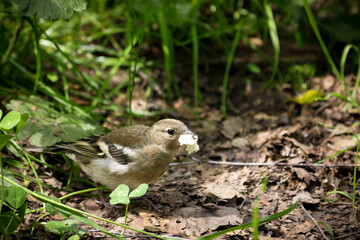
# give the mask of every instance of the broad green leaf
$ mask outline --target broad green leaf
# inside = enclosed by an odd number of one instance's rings
[[[21,118],[19,123],[17,124],[16,128],[16,132],[19,133],[27,121],[29,117],[29,114],[27,113],[23,113],[25,114],[21,114]]]
[[[9,170],[4,168],[3,170],[4,176],[5,177],[15,182],[16,182],[16,180],[13,173]],[[3,183],[5,184],[5,188],[12,186],[13,186],[12,184],[6,181]],[[2,182],[1,180],[0,181],[0,189],[1,191]],[[0,179],[1,179],[1,172],[0,173]]]
[[[46,20],[50,18],[52,20],[57,20],[61,17],[66,20],[70,20],[73,15],[73,11],[82,11],[86,9],[86,1],[82,0],[69,0],[65,1],[57,0],[48,0],[44,1],[34,0],[14,0],[20,7],[20,9],[25,16],[31,17],[38,13],[39,17]]]
[[[9,135],[0,135],[0,150],[2,149],[11,138],[13,138],[13,136]]]
[[[132,191],[131,192],[129,195],[130,198],[136,197],[140,197],[144,195],[147,192],[148,188],[148,184],[142,183],[144,184],[140,184],[137,188]]]
[[[21,116],[19,112],[15,111],[11,111],[1,120],[0,124],[0,128],[7,130],[11,129],[15,126],[20,122]]]
[[[80,240],[80,236],[76,234],[71,236],[67,239],[70,240]]]
[[[24,216],[25,218],[26,211],[28,207],[28,204],[25,202],[21,207],[17,209],[18,211],[17,210],[18,214],[18,217],[21,223],[22,222],[24,221]]]
[[[26,199],[26,193],[22,188],[14,186],[9,186],[11,187],[6,188],[5,194],[6,196],[7,202],[13,207],[17,209],[22,206]]]
[[[120,184],[115,190],[114,189],[110,195],[109,195],[111,199],[110,198],[110,203],[113,204],[119,204],[117,203],[124,204],[129,204],[130,202],[129,196],[129,191],[130,191],[128,186],[124,184]]]
[[[2,114],[2,110],[0,108],[0,119],[1,121]]]
[[[11,211],[12,212],[8,211],[10,212],[5,212],[0,215],[0,233],[4,235],[7,235],[12,233],[17,229],[18,225],[17,219],[15,213]]]
[[[5,106],[9,109],[16,110],[20,112],[24,112],[29,113],[30,117],[19,133],[18,136],[21,141],[28,140],[32,146],[45,147],[53,145],[58,142],[72,142],[84,137],[98,134],[102,134],[106,132],[104,127],[101,126],[95,119],[96,115],[92,114],[86,115],[88,116],[58,112],[54,103],[44,100],[39,97],[31,96],[23,101],[19,100],[12,100]]]

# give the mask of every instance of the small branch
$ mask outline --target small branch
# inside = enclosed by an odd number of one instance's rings
[[[193,157],[190,158],[194,161],[174,162],[169,165],[172,166],[190,164],[196,164],[203,163],[219,165],[241,166],[282,166],[303,167],[325,167],[332,168],[349,167],[353,168],[355,164],[326,164],[306,163],[293,163],[295,164],[289,163],[267,163],[247,162],[222,162],[209,160],[207,161],[201,161],[197,158]],[[357,164],[357,167],[360,167],[360,164]]]
[[[333,238],[337,240],[340,239],[348,239],[348,237],[356,235],[359,235],[360,233],[360,231],[359,231],[352,233],[337,237]]]
[[[299,205],[300,205],[302,209],[305,213],[314,223],[320,231],[322,235],[325,238],[323,239],[329,240],[328,237],[327,238],[325,234],[317,222],[308,212],[304,207],[302,203],[300,201]]]

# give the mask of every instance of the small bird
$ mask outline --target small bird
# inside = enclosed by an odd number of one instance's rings
[[[180,145],[184,144],[191,148],[190,153],[199,149],[197,142],[198,136],[189,130],[187,126],[181,121],[173,119],[164,119],[155,123],[150,127],[142,125],[127,126],[103,135],[84,138],[73,143],[58,144],[50,148],[52,152],[64,152],[67,157],[79,164],[81,168],[92,180],[105,186],[110,189],[114,189],[121,184],[126,184],[130,189],[134,189],[139,185],[143,183],[151,183],[163,175],[179,149]],[[191,139],[190,143],[187,139]]]

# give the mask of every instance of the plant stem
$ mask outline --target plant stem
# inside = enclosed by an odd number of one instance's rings
[[[1,61],[1,64],[0,69],[6,64],[12,53],[15,47],[16,43],[17,42],[21,31],[23,27],[24,19],[26,18],[22,17],[21,17],[20,21],[16,28],[12,38],[11,39],[7,49],[6,50],[5,55],[4,53],[3,57]]]
[[[32,191],[12,180],[6,177],[3,177],[5,181],[10,183],[21,188],[26,192],[40,200],[44,202],[46,202],[50,203],[67,211],[78,214],[83,215],[97,219],[113,224],[130,229],[131,230],[144,234],[160,239],[164,239],[164,240],[168,239],[166,237],[162,237],[152,233],[136,229],[116,222],[97,216],[80,210],[75,208],[70,207],[64,204],[58,202],[52,199]],[[106,231],[107,234],[115,238],[119,237]]]
[[[128,211],[129,204],[126,204],[125,217],[124,221],[124,225],[125,225],[122,230],[120,238],[121,237],[122,239],[125,231],[125,227],[127,223]]]

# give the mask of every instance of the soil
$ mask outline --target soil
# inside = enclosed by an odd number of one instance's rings
[[[357,210],[353,208],[351,200],[341,195],[327,193],[331,191],[341,191],[352,196],[354,171],[357,143],[350,132],[359,133],[359,113],[345,103],[333,97],[326,101],[321,101],[306,105],[297,105],[286,100],[294,97],[296,93],[290,84],[284,83],[273,89],[261,90],[266,79],[254,76],[251,84],[245,84],[245,74],[241,67],[241,61],[234,66],[229,79],[227,102],[228,117],[224,118],[220,110],[222,82],[225,61],[210,63],[210,70],[205,71],[205,65],[200,66],[200,88],[202,96],[199,112],[200,120],[196,120],[193,113],[183,106],[192,106],[193,92],[192,70],[191,63],[178,66],[177,79],[182,97],[175,101],[169,117],[177,118],[185,122],[191,130],[199,135],[200,151],[189,156],[184,151],[180,152],[165,174],[155,183],[150,185],[146,198],[132,200],[129,210],[128,225],[134,228],[151,232],[167,237],[194,238],[251,221],[256,199],[260,197],[259,216],[264,217],[289,208],[300,197],[302,205],[283,217],[259,226],[260,239],[325,239],[324,235],[330,239],[330,228],[337,239],[360,239],[360,225],[357,219]],[[98,195],[93,196],[73,196],[63,201],[68,205],[120,223],[124,222],[124,208],[110,208],[97,203]],[[138,110],[154,108],[162,109],[165,105],[155,90],[149,102],[144,97],[145,85],[150,84],[146,79],[141,77],[134,93],[134,107]],[[322,91],[325,95],[333,91],[344,93],[342,85],[328,72],[319,77],[309,79],[309,88]],[[68,177],[56,172],[47,173],[40,168],[40,177],[43,181],[63,189]],[[218,239],[252,239],[252,228],[231,232]],[[33,230],[38,239],[57,238],[41,225]],[[85,225],[81,227],[88,229],[85,238],[89,239],[110,237]],[[94,220],[110,232],[120,235],[121,227]],[[125,238],[144,238],[143,235],[131,230],[126,230]],[[69,187],[73,191],[90,187],[86,184],[73,182]],[[26,214],[26,222],[34,223],[40,213]],[[122,124],[126,119],[115,118],[116,113],[109,113],[108,120]],[[29,197],[28,201],[31,209],[41,206],[40,202]],[[135,123],[151,124],[156,118],[136,119]],[[349,75],[346,79],[350,91],[355,82],[355,76]],[[264,75],[271,76],[271,67],[258,63],[264,71]],[[47,189],[47,195],[62,196],[65,192]],[[57,214],[43,219],[41,221],[62,220],[61,216]],[[154,70],[154,78],[164,79],[164,72]],[[262,194],[261,187],[262,179],[267,179],[266,191]],[[113,99],[120,104],[126,104],[127,97]],[[357,208],[360,195],[358,189],[355,193]],[[313,221],[326,223],[319,225],[322,231]],[[314,53],[314,59],[319,59],[318,55]]]

